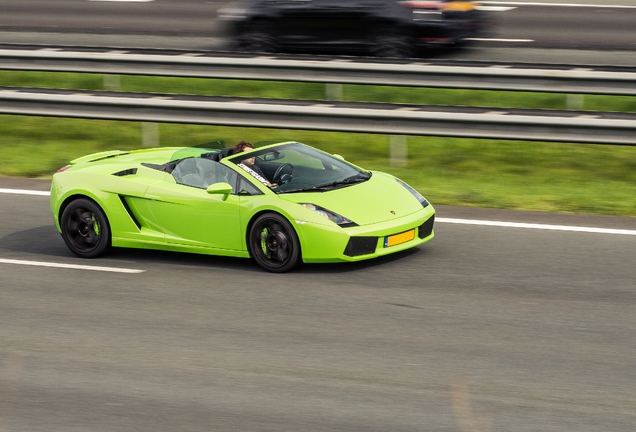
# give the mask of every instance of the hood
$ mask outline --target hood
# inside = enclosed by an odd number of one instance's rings
[[[380,172],[373,172],[372,176],[368,181],[350,186],[325,192],[313,192],[280,194],[279,198],[298,203],[309,203],[317,205],[347,218],[361,226],[379,223],[412,214],[422,209],[420,202],[405,188],[397,182],[393,176]]]

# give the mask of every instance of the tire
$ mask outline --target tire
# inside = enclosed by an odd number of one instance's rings
[[[268,272],[281,273],[290,271],[297,267],[301,262],[301,251],[298,237],[294,229],[287,219],[276,213],[266,213],[259,216],[252,224],[248,236],[248,246],[250,254],[261,267]]]
[[[106,253],[111,248],[111,232],[108,220],[104,212],[94,201],[84,198],[78,198],[69,203],[64,210],[61,217],[60,224],[62,232],[62,236],[68,248],[76,255],[83,258],[92,258],[100,256]]]
[[[414,49],[411,38],[404,34],[389,30],[380,30],[374,40],[372,50],[372,54],[379,57],[392,58],[407,58],[412,57],[414,53]]]
[[[239,48],[241,51],[255,53],[272,53],[277,51],[277,46],[275,38],[270,28],[266,23],[260,22],[256,22],[249,26],[239,38]]]

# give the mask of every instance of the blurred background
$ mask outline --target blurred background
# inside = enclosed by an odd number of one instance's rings
[[[157,0],[153,1],[26,0],[1,2],[0,39],[7,49],[137,53],[254,58],[254,67],[263,57],[305,60],[336,60],[453,66],[508,67],[581,71],[626,71],[635,66],[636,33],[632,32],[636,3],[624,0],[598,5],[589,0],[573,3],[555,2],[380,1],[368,0],[342,2],[327,0],[253,1],[234,2]],[[217,140],[229,143],[247,138],[252,141],[302,140],[375,169],[385,169],[402,176],[439,204],[624,215],[634,215],[632,149],[578,146],[436,137],[368,136],[267,129],[245,130],[164,123],[118,124],[62,119],[7,116],[0,123],[0,129],[7,142],[27,141],[19,147],[3,146],[3,158],[12,162],[0,170],[1,175],[48,176],[72,159],[95,150],[194,144]],[[116,74],[82,74],[46,73],[24,70],[0,70],[3,86],[124,91],[254,98],[330,101],[347,101],[456,107],[458,113],[466,106],[490,108],[566,110],[591,114],[612,112],[633,113],[636,100],[625,91],[605,95],[558,92],[558,85],[545,91],[537,84],[528,92],[394,86],[389,75],[384,86],[325,84],[306,76],[304,83],[229,79],[187,79]],[[25,145],[49,155],[34,162],[22,157]],[[598,152],[616,155],[608,162],[599,164]],[[425,189],[430,178],[447,187]],[[4,68],[20,68],[7,59]],[[597,178],[622,186],[609,187]],[[589,176],[592,167],[600,177]],[[555,177],[560,191],[555,194]],[[48,126],[43,134],[41,121]],[[17,121],[25,127],[14,128]]]
[[[636,70],[636,0],[549,0],[527,1],[260,0],[236,2],[193,0],[0,0],[0,321],[0,431],[410,431],[632,431],[636,429],[635,318],[636,151],[634,77]],[[111,271],[33,267],[32,262],[87,264],[70,255],[53,226],[46,195],[53,173],[74,158],[103,150],[195,145],[213,141],[229,146],[242,139],[258,144],[294,140],[337,154],[362,167],[390,172],[420,190],[439,212],[435,240],[415,251],[363,264],[306,266],[291,275],[262,274],[250,261],[155,252],[117,251],[97,264]],[[423,134],[319,131],[308,128],[222,126],[192,122],[108,120],[66,116],[60,103],[42,104],[24,115],[28,102],[14,102],[15,95],[92,97],[103,92],[151,100],[187,97],[256,104],[264,101],[321,107],[387,104],[402,112],[428,110],[462,118],[471,113],[498,118],[512,115],[625,125],[621,145],[608,144],[602,133],[567,131],[581,140],[550,139],[551,127],[540,131],[545,140],[428,132]],[[465,81],[469,86],[396,85],[397,73],[371,85],[323,81],[317,75],[289,81],[284,72],[269,79],[245,79],[242,75],[269,62],[345,63],[353,68],[386,67],[475,68],[500,74],[527,71],[529,78],[501,83],[520,89],[485,88],[485,78],[457,73],[446,81]],[[224,78],[196,78],[150,70],[146,74],[119,72],[124,62],[81,73],[100,54],[138,60],[150,55],[184,59],[227,59],[245,62]],[[450,223],[455,219],[615,229],[611,234],[499,228]],[[550,76],[594,76],[582,91]],[[141,269],[139,275],[118,274],[113,268]],[[41,195],[13,194],[28,189]]]

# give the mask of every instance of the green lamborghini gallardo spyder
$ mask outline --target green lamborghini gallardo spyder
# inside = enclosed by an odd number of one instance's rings
[[[304,263],[358,261],[386,255],[418,246],[432,239],[435,210],[421,194],[399,179],[386,173],[361,169],[342,158],[296,142],[285,142],[261,147],[236,154],[230,149],[212,149],[205,146],[101,152],[76,159],[53,175],[50,206],[58,230],[69,249],[80,257],[91,258],[103,255],[111,247],[142,248],[252,258],[267,272],[287,272]]]

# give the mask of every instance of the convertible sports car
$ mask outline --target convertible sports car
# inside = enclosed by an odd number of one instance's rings
[[[491,26],[477,3],[472,1],[439,0],[268,0],[239,0],[219,10],[219,17],[240,49],[253,52],[296,51],[335,51],[339,53],[360,51],[386,57],[411,57],[421,47],[458,44],[485,31]]]
[[[417,246],[433,238],[434,209],[422,195],[398,178],[380,171],[367,171],[347,162],[342,158],[299,143],[288,142],[270,145],[233,155],[231,149],[214,149],[201,147],[144,149],[131,151],[109,151],[90,155],[76,159],[53,175],[50,206],[57,227],[69,249],[79,257],[90,258],[102,255],[111,247],[143,248],[251,258],[270,273],[290,271],[301,263],[355,261],[386,255]]]

